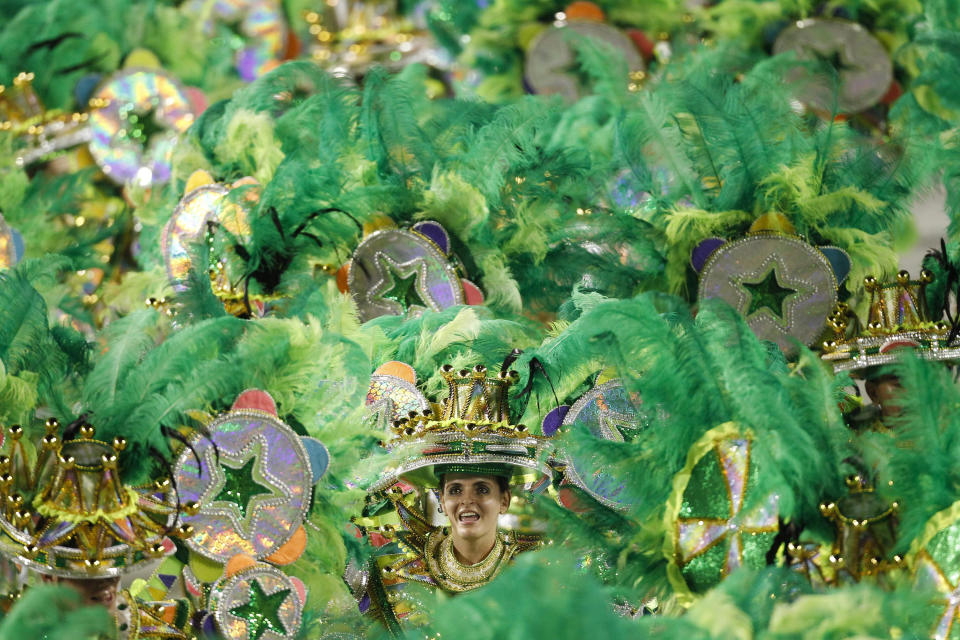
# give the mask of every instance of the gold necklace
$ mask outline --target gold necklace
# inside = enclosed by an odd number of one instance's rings
[[[464,592],[481,586],[492,580],[500,571],[512,554],[508,553],[507,546],[498,531],[493,548],[481,562],[473,565],[466,565],[457,560],[453,547],[453,539],[440,528],[429,534],[425,548],[425,556],[427,567],[431,575],[444,590],[455,592]]]

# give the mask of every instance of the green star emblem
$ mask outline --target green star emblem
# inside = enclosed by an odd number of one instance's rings
[[[743,286],[750,295],[749,306],[745,315],[748,317],[763,308],[767,308],[780,320],[785,321],[783,304],[789,296],[796,293],[795,289],[783,287],[779,280],[776,268],[774,265],[759,281],[749,282],[742,282]]]
[[[257,579],[252,579],[250,583],[249,599],[247,603],[234,607],[229,610],[231,614],[245,621],[247,625],[247,639],[252,640],[259,640],[267,630],[282,636],[287,634],[286,628],[279,617],[279,610],[290,593],[290,589],[283,589],[267,596]]]
[[[389,286],[378,294],[381,298],[391,300],[401,306],[404,311],[414,306],[428,306],[422,299],[417,291],[416,282],[419,277],[419,271],[415,266],[412,272],[404,274],[401,269],[386,260],[381,260],[381,267]]]
[[[230,502],[236,505],[240,512],[241,518],[246,518],[246,511],[252,499],[257,495],[272,494],[271,490],[258,483],[253,476],[253,467],[257,458],[251,458],[241,467],[236,469],[228,466],[225,460],[221,459],[221,468],[225,477],[224,483],[219,492],[213,500]]]

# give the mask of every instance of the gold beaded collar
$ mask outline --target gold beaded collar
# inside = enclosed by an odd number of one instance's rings
[[[452,538],[441,527],[428,535],[425,547],[425,557],[428,571],[442,589],[452,592],[465,592],[484,585],[495,578],[513,555],[511,547],[503,534],[498,532],[493,549],[481,562],[473,565],[465,565],[456,558],[452,543]]]

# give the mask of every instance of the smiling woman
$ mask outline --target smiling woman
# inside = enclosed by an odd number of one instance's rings
[[[354,581],[361,610],[377,619],[397,636],[408,626],[420,626],[428,622],[417,590],[408,587],[416,583],[455,594],[479,588],[496,578],[516,555],[541,545],[540,536],[500,528],[500,517],[509,511],[514,492],[543,490],[551,481],[551,472],[544,462],[547,438],[529,434],[522,425],[512,425],[506,412],[507,391],[514,377],[504,372],[489,380],[484,366],[468,370],[442,369],[450,391],[441,405],[422,404],[434,408],[407,413],[407,417],[394,422],[390,456],[396,460],[371,488],[365,516],[356,520],[380,549],[367,570]]]
[[[499,516],[508,512],[511,496],[508,479],[513,473],[507,466],[485,465],[491,468],[465,472],[448,471],[440,475],[440,494],[441,508],[450,521],[449,533],[440,528],[428,535],[425,555],[427,565],[441,587],[450,592],[465,591],[484,584],[493,578],[513,555],[518,548],[510,536],[499,531]],[[490,470],[494,473],[477,473]]]

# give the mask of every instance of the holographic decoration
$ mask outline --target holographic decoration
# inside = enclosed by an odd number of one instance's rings
[[[640,402],[639,397],[632,397],[620,380],[610,380],[590,390],[572,405],[563,420],[563,428],[567,430],[586,430],[596,438],[618,442],[630,442],[647,424],[647,418],[636,409]],[[627,510],[632,504],[623,482],[616,477],[616,473],[599,461],[567,452],[566,480],[578,487],[603,505],[616,510]]]
[[[357,305],[359,318],[363,322],[384,315],[399,315],[421,311],[426,308],[438,311],[465,302],[463,286],[457,273],[447,256],[433,240],[415,231],[399,229],[384,229],[373,233],[366,237],[355,250],[348,274],[348,288]]]
[[[835,19],[809,19],[796,22],[779,35],[773,46],[773,53],[794,52],[798,60],[819,60],[832,65],[839,76],[839,88],[828,78],[815,78],[806,69],[798,68],[791,80],[801,87],[799,98],[805,103],[826,113],[854,113],[863,111],[878,103],[887,92],[893,80],[892,62],[884,46],[862,26],[853,22]]]
[[[161,250],[166,267],[168,277],[176,291],[182,291],[186,289],[192,262],[189,249],[191,244],[201,240],[209,222],[216,219],[221,203],[228,191],[223,185],[213,184],[199,187],[188,193],[178,204],[163,230],[161,238]]]
[[[184,89],[173,77],[160,70],[126,69],[111,76],[92,99],[96,103],[101,102],[106,105],[92,110],[89,119],[91,134],[89,150],[104,173],[117,184],[124,185],[130,182],[142,187],[163,184],[170,179],[172,150],[178,135],[186,130],[194,121],[194,115]]]
[[[0,215],[0,270],[10,268],[17,265],[22,258],[24,253],[24,244],[22,235],[6,223],[2,215]]]
[[[242,240],[249,237],[251,233],[247,209],[241,204],[231,202],[226,198],[233,188],[249,187],[250,193],[245,194],[245,202],[259,198],[259,187],[253,178],[244,178],[234,183],[230,188],[221,184],[210,184],[193,189],[182,198],[164,227],[161,238],[161,250],[169,279],[175,291],[186,290],[192,265],[191,245],[202,240],[212,224],[220,224],[235,237]]]
[[[297,433],[274,416],[256,410],[232,410],[208,425],[209,438],[198,434],[181,454],[175,464],[176,483],[182,503],[197,502],[202,506],[197,516],[184,515],[183,521],[194,526],[195,533],[186,543],[194,551],[216,562],[225,563],[234,555],[242,553],[258,559],[268,556],[287,541],[301,524],[309,506],[313,477],[309,457]]]
[[[798,237],[775,233],[753,233],[741,239],[724,244],[710,254],[706,260],[700,278],[698,299],[719,298],[729,303],[744,315],[749,326],[760,339],[773,341],[789,356],[797,352],[793,339],[808,346],[814,343],[823,330],[824,320],[837,302],[837,280],[830,262],[824,254]]]
[[[953,519],[927,542],[914,559],[914,571],[915,583],[919,590],[937,592],[943,597],[939,603],[942,609],[931,635],[934,640],[944,640],[955,637],[956,629],[960,629],[957,619],[960,614],[960,520]]]
[[[277,0],[216,0],[211,7],[209,0],[191,0],[187,6],[187,11],[197,15],[207,16],[203,26],[205,35],[213,37],[216,32],[216,22],[234,25],[244,41],[238,43],[235,61],[237,71],[244,81],[251,82],[275,66],[281,58],[285,48],[287,36],[287,29],[281,3]]]
[[[210,606],[218,631],[229,640],[291,640],[298,636],[304,602],[301,592],[289,577],[271,565],[259,563],[216,583],[211,590]]]
[[[756,490],[756,473],[751,457],[752,442],[747,438],[728,438],[720,440],[697,461],[683,490],[679,516],[675,524],[675,551],[677,564],[692,591],[701,592],[714,586],[733,571],[743,566],[758,568],[765,566],[765,556],[779,527],[778,516],[779,495],[771,494],[754,502],[751,510],[743,508],[750,500],[747,494]]]
[[[576,71],[577,65],[577,50],[575,44],[578,36],[589,39],[605,49],[613,49],[625,58],[630,74],[644,71],[643,59],[633,42],[625,33],[610,25],[600,22],[584,20],[572,20],[560,26],[552,26],[543,31],[533,40],[526,54],[525,67],[525,80],[534,93],[545,95],[558,94],[572,102],[589,92],[589,88],[585,87]],[[630,77],[623,77],[624,87],[630,82]]]
[[[371,378],[366,400],[366,405],[377,417],[381,428],[385,433],[389,433],[389,426],[396,420],[407,417],[411,411],[419,414],[430,408],[429,402],[413,383],[393,375],[385,374],[374,374]]]

